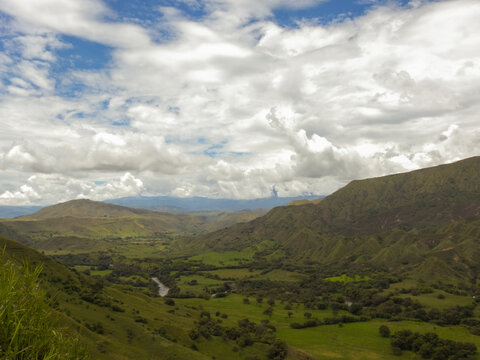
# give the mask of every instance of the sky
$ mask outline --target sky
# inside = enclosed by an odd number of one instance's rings
[[[248,198],[269,197],[274,189],[281,196],[330,193],[354,179],[380,176],[451,162],[480,153],[480,0],[423,1],[331,0],[0,0],[0,205],[48,204],[79,198],[99,200],[128,196],[205,196],[215,198]]]

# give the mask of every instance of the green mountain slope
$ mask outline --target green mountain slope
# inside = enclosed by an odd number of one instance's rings
[[[39,210],[32,214],[21,217],[27,219],[40,219],[64,217],[68,216],[77,217],[119,217],[156,214],[152,211],[141,209],[135,209],[117,205],[94,201],[86,199],[82,199],[78,200],[73,200],[46,207]]]
[[[373,265],[396,269],[410,270],[420,264],[424,264],[419,270],[431,271],[433,262],[424,263],[428,257],[437,257],[448,267],[448,277],[458,279],[460,274],[477,277],[480,219],[480,156],[454,163],[385,177],[354,181],[316,204],[308,204],[275,208],[264,216],[247,223],[238,225],[209,234],[191,242],[190,246],[197,252],[203,249],[220,251],[237,250],[252,247],[265,240],[272,240],[276,244],[271,251],[277,251],[279,246],[286,251],[286,261],[308,260],[335,267]]]

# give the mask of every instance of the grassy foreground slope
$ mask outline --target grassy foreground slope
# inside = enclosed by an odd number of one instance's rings
[[[325,266],[343,268],[348,267],[373,266],[406,271],[421,270],[420,278],[428,279],[431,275],[444,276],[456,281],[462,278],[475,279],[479,274],[480,242],[480,157],[474,157],[454,163],[390,176],[354,181],[316,204],[308,204],[275,208],[264,216],[247,223],[239,224],[193,240],[190,244],[192,251],[236,251],[248,248],[254,248],[263,241],[272,241],[271,254],[283,249],[285,262],[313,261]]]
[[[43,290],[37,286],[38,276],[42,267],[37,267],[33,270],[26,266],[21,266],[5,259],[3,251],[0,256],[0,358],[5,359],[32,359],[73,360],[88,359],[87,352],[79,345],[78,340],[67,331],[59,327],[55,318],[53,311],[49,306]]]
[[[193,314],[197,317],[198,311],[189,309],[189,317],[168,313],[172,308],[166,305],[162,299],[146,296],[141,293],[133,293],[120,287],[103,287],[102,282],[83,275],[48,257],[24,245],[4,237],[0,237],[0,248],[5,250],[4,261],[9,261],[19,267],[26,266],[30,268],[40,265],[42,269],[38,281],[49,302],[55,311],[57,317],[64,328],[71,329],[58,334],[68,347],[73,345],[64,334],[69,333],[80,340],[94,359],[116,359],[121,360],[134,359],[208,359],[209,357],[188,348],[189,343],[187,333],[193,326]],[[42,333],[43,329],[47,329],[50,323],[45,317],[43,323],[30,330],[31,338],[41,342],[49,337]],[[20,286],[24,278],[31,289],[37,289],[36,276],[29,275],[20,278]],[[66,353],[60,343],[58,347],[63,353],[54,359],[75,359]],[[0,288],[2,310],[5,304],[3,294],[8,290],[3,281]],[[8,330],[3,322],[1,333]],[[57,350],[55,341],[52,345],[52,351]],[[46,307],[41,310],[38,303],[37,310],[45,312]],[[12,359],[23,359],[10,354]],[[2,270],[1,277],[7,274]],[[3,351],[10,348],[2,346]],[[18,291],[12,291],[18,297]],[[177,341],[178,336],[184,341]],[[4,353],[0,353],[0,358],[3,358]],[[19,346],[23,344],[19,340]],[[31,318],[31,314],[26,314]]]

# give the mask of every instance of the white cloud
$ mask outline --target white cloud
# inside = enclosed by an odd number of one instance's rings
[[[111,13],[100,1],[92,0],[44,0],[40,1],[32,0],[3,0],[0,4],[0,10],[15,17],[25,31],[48,32],[53,31],[64,34],[76,36],[93,41],[105,43],[114,46],[130,48],[146,46],[151,42],[146,30],[138,26],[131,24],[108,22],[104,20]]]
[[[6,191],[0,195],[0,203],[4,205],[16,205],[21,204],[28,205],[32,204],[37,200],[41,199],[41,196],[31,187],[27,185],[22,185],[19,190],[12,192]]]
[[[186,1],[193,7],[202,7],[208,14],[200,20],[192,20],[175,10],[164,9],[156,28],[111,21],[116,15],[99,1],[7,1],[0,2],[0,9],[15,18],[12,44],[18,45],[20,55],[0,54],[0,73],[9,80],[3,88],[0,103],[0,168],[9,175],[0,180],[0,202],[31,202],[81,197],[106,198],[135,193],[248,197],[268,196],[274,184],[282,195],[296,195],[304,192],[329,193],[354,178],[376,176],[428,166],[476,155],[480,140],[478,114],[480,110],[480,2],[472,0],[450,0],[438,2],[418,2],[402,8],[391,3],[377,6],[361,17],[326,24],[300,23],[295,29],[276,25],[271,16],[275,7],[309,6],[317,1],[238,1],[222,0]],[[61,34],[77,36],[113,47],[112,60],[104,70],[73,71],[60,77],[51,71],[57,60],[56,50],[66,46],[59,39]],[[54,92],[57,84],[69,87],[69,82],[77,82],[86,86],[75,98],[64,98]],[[159,42],[155,30],[167,28],[170,37]],[[106,180],[105,184],[95,185],[95,180]]]
[[[139,195],[144,189],[144,185],[141,179],[128,172],[117,178],[111,178],[107,181],[96,181],[89,178],[81,178],[75,179],[67,176],[48,174],[39,174],[30,177],[25,184],[21,185],[18,190],[8,190],[0,195],[0,204],[5,205],[32,205],[40,200],[44,204],[49,204],[57,202],[80,198],[87,198],[95,200],[104,200],[119,197]]]

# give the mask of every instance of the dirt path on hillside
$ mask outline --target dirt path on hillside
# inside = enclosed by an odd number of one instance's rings
[[[169,288],[161,282],[160,281],[157,277],[152,277],[151,279],[157,284],[158,288],[158,295],[162,297],[163,297],[167,295],[170,289],[171,288]]]

